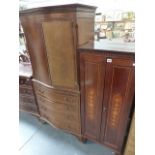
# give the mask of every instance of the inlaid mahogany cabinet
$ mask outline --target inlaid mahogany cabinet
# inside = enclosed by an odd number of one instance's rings
[[[103,144],[108,146],[114,150],[117,154],[121,154],[123,150],[123,145],[127,130],[129,119],[130,111],[132,106],[134,93],[134,53],[123,53],[104,51],[99,51],[83,49],[79,50],[80,54],[80,72],[81,94],[81,104],[82,126],[82,134],[85,138],[96,141]]]
[[[36,8],[20,11],[20,19],[24,32],[26,38],[27,46],[29,52],[32,65],[33,73],[33,80],[32,78],[40,114],[40,118],[44,120],[58,128],[63,129],[76,135],[81,137],[81,128],[80,105],[79,75],[78,67],[77,54],[76,50],[78,46],[86,43],[94,38],[94,19],[96,7],[78,4],[72,4],[70,5],[50,6],[46,7]]]

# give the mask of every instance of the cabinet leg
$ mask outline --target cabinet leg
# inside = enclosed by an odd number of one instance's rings
[[[87,141],[87,139],[81,136],[82,137],[78,137],[77,135],[78,140],[83,143],[86,143]]]

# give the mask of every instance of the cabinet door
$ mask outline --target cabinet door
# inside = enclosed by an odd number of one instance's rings
[[[106,71],[105,86],[103,106],[102,122],[101,137],[101,141],[105,144],[115,149],[116,150],[121,151],[122,146],[128,121],[128,118],[133,99],[134,93],[134,67],[133,65],[134,61],[130,59],[122,59],[115,58],[113,59],[107,59]],[[106,118],[106,122],[105,124],[105,120]]]
[[[24,31],[25,37],[26,35],[26,40],[28,51],[29,52],[32,64],[33,74],[33,78],[34,78],[42,82],[50,85],[51,83],[51,82],[48,70],[48,65],[47,61],[46,52],[43,40],[42,38],[43,38],[41,25],[38,19],[38,18],[33,17],[29,16],[23,16],[19,18],[21,19],[21,21]]]
[[[70,20],[53,20],[51,21],[42,23],[44,37],[46,48],[50,74],[52,82],[52,86],[67,89],[78,89],[77,82],[76,59],[75,52],[74,33],[73,22]]]
[[[80,55],[80,74],[81,94],[81,107],[82,127],[82,133],[84,136],[84,137],[92,139],[97,140],[99,139],[100,131],[101,120],[102,106],[103,92],[104,86],[105,66],[105,59],[103,55],[99,55],[89,54],[85,53]]]

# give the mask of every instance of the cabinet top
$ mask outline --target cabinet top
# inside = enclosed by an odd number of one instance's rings
[[[78,48],[79,51],[84,51],[88,50],[101,52],[106,52],[104,51],[111,52],[125,53],[129,53],[134,54],[135,52],[135,43],[133,42],[125,42],[122,40],[112,39],[114,40],[103,39],[99,41],[91,41],[86,44],[83,45]]]
[[[20,14],[36,13],[48,12],[55,11],[62,11],[69,10],[67,11],[71,10],[73,11],[74,10],[79,11],[77,10],[83,9],[96,10],[97,7],[96,6],[92,6],[83,4],[73,3],[75,4],[68,4],[58,5],[54,5],[39,7],[25,9],[20,11]]]

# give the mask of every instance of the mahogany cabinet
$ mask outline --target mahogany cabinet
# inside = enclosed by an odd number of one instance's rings
[[[55,127],[63,129],[76,135],[81,136],[81,129],[80,106],[80,101],[79,78],[79,61],[77,61],[77,54],[76,50],[78,46],[86,43],[94,38],[94,20],[96,7],[78,4],[69,4],[67,5],[52,6],[37,8],[29,9],[20,11],[20,20],[26,37],[27,47],[29,52],[32,65],[33,73],[33,79],[32,79],[35,92],[40,113],[40,118],[55,126]]]
[[[103,50],[97,51],[94,50],[80,49],[80,72],[81,94],[81,106],[82,128],[82,134],[85,138],[96,141],[105,145],[111,148],[118,154],[122,153],[129,120],[130,112],[132,107],[134,94],[134,53],[121,53],[113,51],[113,52]]]

